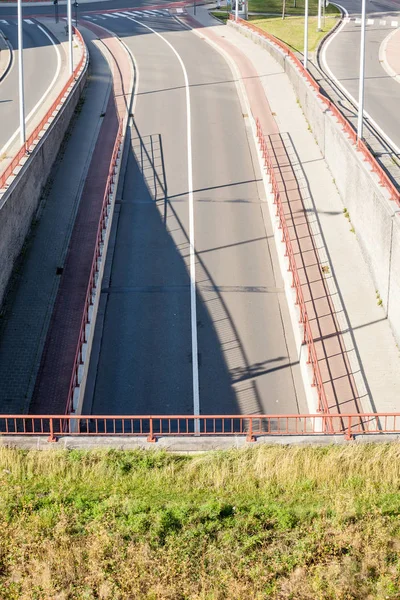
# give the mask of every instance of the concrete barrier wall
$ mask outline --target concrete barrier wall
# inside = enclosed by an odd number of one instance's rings
[[[1,304],[16,260],[20,253],[38,207],[42,192],[47,180],[85,84],[87,76],[87,66],[46,133],[37,145],[19,173],[0,199],[0,306]]]
[[[288,76],[306,118],[330,170],[344,204],[347,209],[365,260],[372,276],[376,289],[379,293],[396,341],[400,344],[400,211],[396,203],[390,200],[388,191],[379,184],[379,179],[343,130],[323,101],[319,99],[317,93],[307,81],[293,61],[276,46],[256,33],[232,22],[228,22],[229,26],[233,27],[266,49],[272,57],[276,59]]]

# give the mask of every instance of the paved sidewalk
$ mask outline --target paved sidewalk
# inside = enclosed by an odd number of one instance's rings
[[[292,219],[293,242],[301,240],[298,258],[306,291],[307,307],[316,336],[321,369],[331,408],[340,412],[363,411],[394,411],[399,409],[400,375],[400,356],[383,310],[378,305],[374,286],[350,223],[343,214],[344,207],[330,173],[298,104],[292,86],[283,70],[266,51],[230,27],[218,24],[205,7],[198,7],[196,17],[200,34],[211,38],[227,51],[238,65],[253,113],[261,118],[264,132],[273,146],[279,131],[280,138],[275,157],[281,175],[288,204],[287,216]],[[264,91],[264,105],[260,95],[260,82]],[[189,7],[188,14],[194,14]]]
[[[68,144],[63,147],[50,176],[42,201],[40,218],[25,249],[25,255],[15,274],[12,290],[7,298],[0,328],[0,413],[28,412],[43,347],[60,280],[56,269],[63,266],[76,213],[94,146],[96,142],[111,85],[111,76],[108,64],[97,47],[96,36],[88,32],[84,35],[91,54],[91,72],[83,103],[77,110],[79,117],[70,129]]]

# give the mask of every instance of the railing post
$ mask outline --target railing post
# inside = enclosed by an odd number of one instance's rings
[[[249,429],[246,437],[246,441],[249,442],[255,442],[256,440],[255,436],[253,434],[253,426],[252,417],[250,417],[249,422]]]
[[[345,439],[351,441],[349,440],[354,440],[354,435],[352,434],[351,427],[351,418],[350,414],[347,418],[348,423],[347,425]]]
[[[50,442],[55,442],[57,441],[55,436],[54,433],[53,423],[53,419],[54,418],[50,417],[50,431],[49,436],[47,441]]]
[[[147,438],[147,442],[152,443],[156,442],[156,438],[154,437],[153,430],[153,420],[151,416],[150,418],[150,427],[149,434]]]

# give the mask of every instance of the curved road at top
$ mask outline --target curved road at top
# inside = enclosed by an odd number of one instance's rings
[[[396,152],[400,153],[400,121],[399,116],[400,94],[400,84],[389,75],[383,67],[380,60],[380,47],[384,41],[396,28],[400,27],[400,3],[395,2],[379,3],[371,0],[367,0],[366,48],[365,77],[365,102],[364,107],[366,112],[391,141]],[[348,11],[349,17],[341,28],[330,38],[325,43],[322,54],[322,66],[327,73],[333,76],[358,105],[358,98],[361,26],[360,21],[361,2],[357,0],[344,0],[339,4]]]
[[[65,63],[64,52],[53,45],[44,27],[34,20],[26,19],[23,24],[24,50],[25,107],[26,118],[32,111],[34,117],[41,104],[41,100],[49,89],[58,70],[59,62]],[[0,29],[8,39],[13,49],[13,62],[10,70],[0,84],[0,156],[4,156],[13,143],[18,142],[19,118],[18,87],[18,49],[17,28],[15,20],[3,18],[0,22]],[[27,118],[27,132],[29,135],[29,122]]]

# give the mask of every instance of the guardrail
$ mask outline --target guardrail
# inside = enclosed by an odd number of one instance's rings
[[[83,354],[83,349],[84,345],[87,341],[87,326],[90,321],[90,314],[94,301],[94,291],[96,288],[99,270],[99,260],[103,255],[103,245],[106,221],[108,217],[112,194],[116,191],[114,187],[117,165],[117,159],[121,144],[122,135],[123,121],[121,120],[119,126],[116,140],[114,146],[109,169],[103,200],[97,233],[94,252],[86,295],[80,330],[69,389],[66,407],[66,413],[72,412],[73,406],[73,399],[75,388],[79,387],[80,383],[80,368],[83,364],[84,359]]]
[[[307,363],[311,364],[313,372],[313,380],[312,385],[316,388],[318,396],[318,408],[327,415],[329,414],[328,403],[319,366],[318,359],[303,293],[293,248],[282,202],[278,183],[276,179],[273,162],[268,150],[259,119],[257,117],[256,122],[257,136],[265,166],[270,179],[271,184],[274,197],[274,203],[277,208],[277,215],[282,233],[282,240],[285,244],[286,250],[286,254],[289,264],[289,270],[292,274],[292,286],[295,290],[296,298],[296,304],[299,308],[300,316],[300,322],[303,326],[303,343],[307,345],[308,356]],[[327,423],[329,427],[329,421]]]
[[[18,152],[7,166],[0,176],[0,190],[5,187],[8,179],[14,172],[14,171],[24,157],[29,154],[31,148],[35,142],[39,140],[40,134],[44,129],[49,120],[55,116],[54,113],[59,111],[60,105],[62,105],[66,98],[69,94],[70,88],[77,79],[87,59],[87,51],[83,38],[78,30],[74,28],[76,34],[83,51],[83,53],[76,67],[61,91],[43,118],[27,139],[25,145],[21,147]]]
[[[400,413],[355,413],[339,415],[241,415],[202,415],[198,416],[188,415],[102,416],[82,415],[77,416],[67,415],[0,415],[0,435],[13,436],[47,436],[48,442],[55,442],[58,436],[111,436],[144,437],[150,442],[154,442],[160,437],[177,437],[240,436],[251,442],[262,436],[296,436],[343,435],[348,439],[354,439],[355,435],[392,434],[400,434]]]
[[[287,45],[281,40],[249,22],[238,17],[237,23],[261,36],[277,46],[289,58],[294,62],[296,66],[316,92],[319,98],[327,107],[337,120],[352,142],[362,154],[365,161],[369,163],[373,172],[379,177],[380,184],[389,192],[390,198],[400,206],[400,192],[390,178],[386,171],[380,166],[375,157],[365,143],[357,138],[357,134],[350,122],[344,116],[332,101],[323,94],[321,88],[310,72],[306,69],[301,61]],[[229,20],[236,22],[234,15],[230,14]]]

